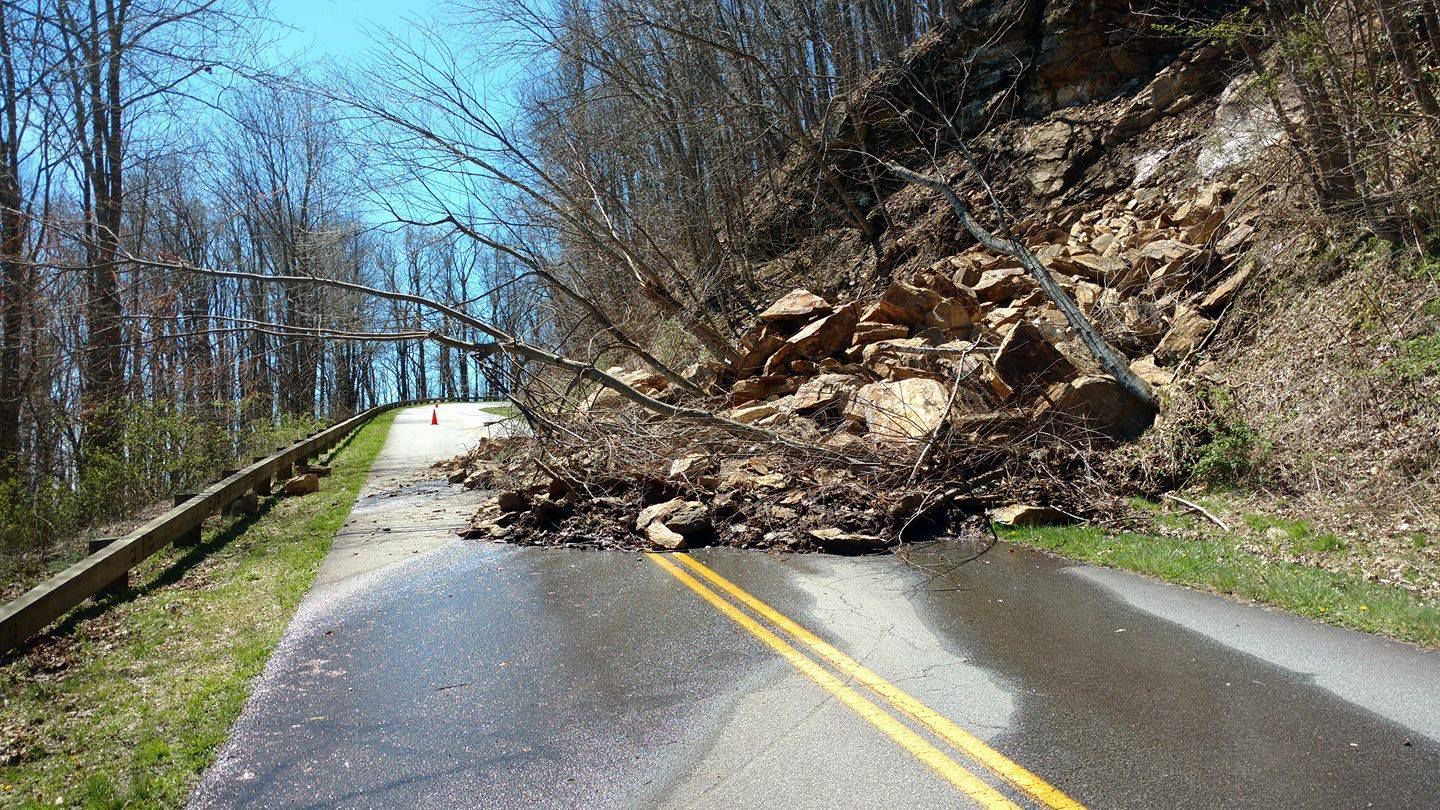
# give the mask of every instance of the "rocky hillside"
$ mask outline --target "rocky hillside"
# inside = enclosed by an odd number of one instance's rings
[[[593,537],[624,547],[712,542],[850,551],[884,547],[917,526],[945,527],[987,510],[1004,521],[1031,522],[1121,510],[1116,494],[1156,495],[1190,483],[1247,484],[1258,427],[1285,418],[1253,376],[1256,366],[1317,398],[1333,378],[1286,361],[1287,345],[1329,338],[1334,332],[1297,318],[1307,304],[1277,292],[1276,280],[1331,257],[1307,217],[1279,122],[1238,55],[1216,43],[1169,39],[1125,4],[1103,3],[971,3],[975,25],[934,32],[846,99],[822,152],[797,152],[780,181],[757,190],[747,251],[766,290],[733,363],[696,362],[685,375],[706,389],[718,414],[780,440],[768,451],[749,441],[667,433],[605,391],[587,401],[591,422],[623,425],[644,449],[627,455],[576,441],[548,460],[530,488],[513,493],[479,518],[476,533],[511,539]],[[940,195],[887,174],[877,157],[947,180],[987,227],[1023,243],[1160,400],[1158,418],[1105,374],[1060,310],[1015,258],[981,248]],[[644,369],[611,370],[658,400],[685,401],[664,378]],[[1330,410],[1309,408],[1306,423],[1334,429],[1354,422],[1333,395]],[[454,475],[487,486],[498,467],[477,457]],[[1347,429],[1346,447],[1327,448],[1337,464],[1351,463],[1368,433]],[[866,213],[863,227],[822,197],[849,194]],[[1268,476],[1261,484],[1281,493],[1305,489],[1294,477]],[[1292,310],[1284,330],[1259,326],[1275,308]],[[1433,510],[1410,511],[1404,530],[1434,523]],[[1419,425],[1423,410],[1399,408],[1402,423]],[[1312,433],[1305,454],[1328,452]],[[1337,319],[1348,306],[1322,298]]]

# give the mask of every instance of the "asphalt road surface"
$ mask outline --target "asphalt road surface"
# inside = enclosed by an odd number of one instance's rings
[[[955,807],[1440,807],[1440,655],[1263,609],[1009,547],[981,549],[950,542],[896,557],[785,556],[715,549],[665,556],[577,550],[523,548],[454,539],[478,496],[445,486],[430,465],[483,435],[493,418],[467,404],[441,406],[437,428],[427,407],[400,414],[364,493],[218,760],[192,798],[196,807]]]

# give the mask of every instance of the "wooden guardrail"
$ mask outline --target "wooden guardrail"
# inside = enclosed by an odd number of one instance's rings
[[[183,544],[196,535],[206,518],[221,511],[251,490],[267,490],[277,477],[289,476],[295,465],[306,462],[333,447],[371,419],[387,410],[432,402],[437,400],[414,400],[380,405],[317,433],[229,475],[175,505],[172,509],[129,534],[113,541],[0,608],[0,654],[7,653],[93,595],[98,594],[169,543]]]

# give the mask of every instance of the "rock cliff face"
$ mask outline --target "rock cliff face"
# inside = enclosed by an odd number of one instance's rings
[[[883,201],[901,185],[877,172],[866,154],[892,158],[919,153],[946,159],[960,146],[956,136],[968,138],[1045,122],[1039,129],[1011,142],[1018,155],[1007,149],[987,156],[1038,163],[1035,190],[1044,200],[1055,196],[1082,170],[1108,149],[1224,86],[1226,76],[1213,48],[1184,54],[1184,43],[1153,26],[1156,19],[1132,3],[1102,0],[1064,2],[972,0],[962,6],[952,26],[930,32],[897,62],[880,69],[842,100],[825,132],[819,135],[820,150],[797,155],[773,190],[757,199],[749,248],[754,258],[775,258],[839,224],[831,210],[814,205],[814,193],[838,193],[833,183],[820,183],[822,159],[881,232],[898,223]],[[1195,4],[1196,21],[1219,17],[1231,4]],[[1083,113],[1103,110],[1101,117],[1091,121]],[[885,271],[883,238],[878,272]]]

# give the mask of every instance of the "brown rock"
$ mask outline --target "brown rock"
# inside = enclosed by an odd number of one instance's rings
[[[833,309],[832,305],[824,299],[805,289],[801,288],[791,291],[778,300],[758,316],[762,322],[801,321],[808,321],[816,317],[830,313]]]
[[[918,325],[924,322],[928,313],[941,300],[941,296],[932,290],[917,287],[895,280],[886,290],[881,299],[867,310],[861,320],[868,322],[873,322],[908,325]]]
[[[464,468],[456,468],[449,473],[446,479],[449,484],[459,484],[464,482],[469,475]]]
[[[742,377],[762,368],[769,359],[782,347],[786,345],[786,339],[781,335],[767,329],[757,336],[753,345],[746,349],[734,366],[737,373]]]
[[[880,356],[897,354],[906,347],[920,347],[930,345],[925,339],[918,337],[881,341],[864,346],[861,355],[861,361],[864,366],[872,366]]]
[[[764,399],[782,393],[791,393],[798,387],[799,381],[794,377],[783,374],[775,374],[745,379],[737,381],[731,388],[732,402],[737,405],[749,401]]]
[[[817,541],[821,548],[827,552],[839,554],[857,554],[883,550],[887,544],[883,538],[873,535],[849,532],[833,527],[808,530],[808,534]]]
[[[886,340],[903,339],[909,335],[909,327],[903,325],[862,321],[856,326],[852,340],[852,346],[861,346]]]
[[[967,290],[959,294],[937,302],[925,316],[925,324],[944,330],[955,329],[971,325],[979,319],[981,311],[980,303],[975,295]]]
[[[642,531],[652,523],[656,521],[661,521],[673,514],[686,504],[685,498],[675,498],[646,507],[639,514],[634,525],[637,531]]]
[[[571,512],[571,504],[553,499],[547,496],[537,499],[531,508],[532,513],[537,521],[541,523],[554,523],[568,516]]]
[[[688,538],[696,537],[707,534],[714,529],[706,506],[701,501],[686,501],[677,509],[661,521],[666,527]]]
[[[712,529],[708,511],[704,504],[698,501],[676,498],[644,508],[637,518],[635,526],[637,531],[646,531],[650,526],[661,525],[674,532],[687,536],[702,534]]]
[[[1253,226],[1246,224],[1237,224],[1226,232],[1215,244],[1215,251],[1222,256],[1228,256],[1240,250],[1253,234],[1255,230]]]
[[[1132,439],[1138,437],[1153,422],[1154,412],[1147,404],[1135,398],[1110,376],[1085,376],[1057,388],[1061,389],[1051,395],[1055,410],[1078,420],[1088,429],[1098,431],[1117,439]]]
[[[1190,353],[1214,326],[1214,322],[1184,304],[1178,306],[1170,328],[1154,351],[1156,362],[1166,365],[1173,365]]]
[[[651,522],[643,531],[650,542],[657,547],[668,550],[678,550],[683,549],[687,546],[686,537],[670,529],[660,522]]]
[[[1104,286],[1124,288],[1134,281],[1129,262],[1114,256],[1104,256],[1093,254],[1080,254],[1071,258],[1074,268],[1074,274]]]
[[[861,382],[854,377],[846,374],[822,374],[802,384],[793,396],[789,398],[788,408],[795,412],[804,414],[836,406],[843,407]]]
[[[701,474],[711,466],[710,457],[699,455],[688,455],[672,461],[668,474],[671,479],[688,477]]]
[[[1046,338],[1034,324],[1022,319],[1015,324],[1001,343],[994,362],[996,374],[1013,390],[1023,393],[1038,387],[1068,380],[1077,373],[1076,367]]]
[[[750,424],[775,415],[781,411],[779,403],[766,402],[738,407],[728,412],[728,416],[731,420],[745,424]]]
[[[1153,356],[1146,356],[1133,361],[1130,365],[1130,370],[1147,383],[1153,386],[1164,386],[1172,384],[1175,378],[1174,373],[1155,364]]]
[[[786,344],[770,358],[765,368],[767,374],[779,373],[790,361],[797,359],[819,360],[841,351],[849,346],[858,320],[858,306],[852,303],[839,308],[829,315],[806,326],[789,339]]]
[[[992,511],[990,515],[994,522],[1005,526],[1020,527],[1035,527],[1070,522],[1069,518],[1059,511],[1046,507],[1028,504],[1012,504]]]
[[[252,515],[258,512],[260,504],[259,495],[254,492],[247,492],[231,503],[228,510],[233,515]]]
[[[1251,273],[1251,266],[1247,265],[1229,276],[1203,299],[1199,305],[1200,310],[1204,312],[1212,312],[1219,309],[1229,302],[1248,279]]]
[[[1012,268],[986,270],[972,289],[979,300],[993,303],[1009,300],[1022,290],[1028,287],[1028,277],[1023,269]]]
[[[949,393],[945,386],[936,380],[919,377],[894,381],[879,382],[864,386],[857,391],[846,410],[847,416],[862,421],[867,425],[870,435],[881,440],[910,440],[926,437],[943,424],[949,400]]]
[[[297,496],[309,494],[318,491],[319,485],[319,476],[310,472],[290,478],[284,483],[282,493],[288,496]]]
[[[646,395],[653,396],[661,392],[668,383],[665,377],[648,370],[626,371],[618,367],[613,367],[606,372],[612,377]],[[589,410],[613,410],[624,406],[630,402],[618,392],[602,386],[597,389],[591,397],[587,405]]]
[[[299,464],[296,469],[297,472],[303,474],[310,473],[322,478],[330,475],[332,471],[330,466],[314,464]]]

